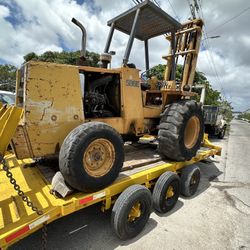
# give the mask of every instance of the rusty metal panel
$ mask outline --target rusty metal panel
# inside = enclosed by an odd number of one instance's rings
[[[144,1],[143,3],[139,4],[133,8],[132,8],[107,22],[110,27],[113,22],[116,29],[129,35],[131,31],[136,11],[140,8],[140,12],[138,21],[136,29],[135,37],[140,40],[144,41],[157,36],[168,33],[172,30],[179,30],[182,26],[180,23],[150,1]]]
[[[74,66],[40,62],[29,62],[26,66],[26,80],[24,84],[24,114],[23,123],[27,132],[27,139],[31,144],[32,157],[38,157],[57,154],[64,139],[72,129],[81,124],[84,120],[82,97],[78,67]]]
[[[11,145],[14,151],[17,158],[17,159],[34,158],[32,150],[29,140],[29,139],[27,135],[27,132],[25,132],[25,128],[23,125],[19,125],[16,130],[15,134],[12,139],[11,141]]]

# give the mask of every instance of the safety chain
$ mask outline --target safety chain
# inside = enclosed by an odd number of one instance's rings
[[[42,233],[42,250],[46,250],[47,248],[47,227],[46,223],[43,224]]]
[[[28,207],[32,207],[30,208],[39,215],[41,215],[44,213],[40,210],[37,210],[39,209],[35,206],[34,206],[33,202],[30,201],[29,197],[25,195],[23,191],[22,191],[20,187],[16,182],[15,178],[14,178],[12,173],[10,172],[9,167],[8,167],[4,158],[1,154],[0,156],[0,163],[3,164],[3,169],[6,173],[7,178],[9,179],[11,184],[12,184],[14,188],[17,192],[18,194],[27,205]]]
[[[40,216],[41,214],[42,216],[43,212],[37,208],[29,198],[29,197],[25,195],[18,184],[17,184],[15,179],[10,171],[9,167],[8,167],[4,158],[0,153],[0,164],[4,165],[3,166],[3,169],[6,173],[7,178],[8,178],[16,191],[21,198],[27,205],[29,207]],[[43,250],[47,249],[47,230],[46,223],[43,224],[42,233],[42,244]]]

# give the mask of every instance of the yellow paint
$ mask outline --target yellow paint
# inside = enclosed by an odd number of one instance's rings
[[[166,199],[170,198],[174,196],[174,190],[172,186],[169,186],[167,190],[166,197]]]
[[[32,158],[53,155],[57,155],[65,138],[72,130],[83,122],[100,121],[107,123],[117,130],[121,134],[133,133],[139,135],[144,133],[144,115],[141,92],[139,74],[139,70],[131,68],[125,67],[118,69],[105,69],[82,66],[77,66],[31,61],[24,66],[24,77],[20,76],[20,71],[18,71],[17,78],[17,105],[22,106],[24,110],[24,115],[22,121],[19,125],[12,141],[16,155],[20,159],[31,157]],[[120,74],[121,98],[121,117],[87,119],[86,121],[84,117],[82,95],[80,85],[79,71],[94,72],[113,73]],[[155,112],[159,115],[159,109]],[[22,83],[20,79],[24,79]]]
[[[64,139],[71,130],[82,123],[84,121],[83,108],[80,85],[79,72],[76,66],[52,64],[51,63],[33,62],[28,62],[25,67],[25,80],[23,94],[25,96],[23,106],[25,113],[20,127],[13,139],[18,158],[37,157],[57,154]]]
[[[14,134],[18,124],[22,116],[23,112],[24,111],[20,108],[12,106],[3,106],[0,111],[0,154],[4,154],[6,150],[8,145],[9,145],[10,141]]]
[[[128,216],[128,221],[131,222],[135,221],[135,220],[141,216],[141,206],[140,202],[137,202],[131,209]]]
[[[45,181],[42,175],[37,168],[23,168],[23,164],[32,163],[32,159],[20,162],[16,160],[14,155],[7,154],[6,161],[12,161],[15,166],[11,170],[18,183],[22,189],[30,198],[39,209],[43,209],[44,214],[51,216],[47,223],[49,223],[59,218],[91,205],[102,201],[104,204],[103,209],[108,210],[118,194],[128,187],[134,184],[141,184],[147,186],[151,186],[161,174],[167,171],[173,171],[175,172],[187,165],[193,164],[212,155],[220,153],[221,148],[213,145],[205,138],[206,144],[210,145],[206,150],[197,154],[197,156],[186,162],[177,162],[165,163],[123,178],[119,179],[103,190],[91,194],[75,193],[63,199],[56,198],[50,193],[51,185]],[[11,245],[18,240],[25,236],[26,236],[39,229],[42,226],[38,226],[34,228],[21,237],[8,243],[5,242],[5,238],[19,229],[33,222],[39,218],[31,209],[26,206],[11,185],[5,175],[5,171],[0,171],[0,176],[1,186],[5,188],[0,188],[0,247],[5,247]],[[97,195],[102,192],[105,192],[105,196],[82,205],[78,204],[80,200],[93,195]]]

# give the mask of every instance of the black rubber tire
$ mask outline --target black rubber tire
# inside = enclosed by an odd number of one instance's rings
[[[159,152],[164,156],[172,160],[178,161],[182,161],[189,160],[194,156],[195,156],[200,146],[203,139],[204,131],[204,124],[202,110],[200,105],[196,101],[192,100],[183,100],[167,105],[164,111],[161,116],[158,134],[158,138],[159,142],[158,147]],[[189,120],[193,116],[199,119],[200,130],[197,139],[196,143],[190,148],[185,147],[184,138],[185,129]]]
[[[111,184],[117,177],[123,165],[124,159],[124,148],[123,141],[119,133],[114,129],[110,126],[104,123],[100,122],[91,122],[82,124],[71,131],[65,139],[60,150],[59,157],[59,167],[62,174],[68,184],[72,187],[80,191],[89,192],[96,191],[101,189]],[[83,155],[89,144],[93,141],[100,138],[103,138],[111,142],[114,147],[115,153],[115,159],[113,165],[109,171],[103,176],[99,177],[95,177],[88,174],[85,169],[83,165]]]
[[[170,211],[175,205],[177,203],[180,193],[180,179],[178,175],[176,173],[172,172],[165,172],[160,176],[155,185],[153,191],[153,196],[152,194],[153,200],[153,205],[155,209],[156,210],[161,213],[165,213]],[[173,197],[166,199],[166,195],[167,191],[170,186],[174,187],[173,188],[174,193]]]
[[[152,209],[152,199],[151,192],[145,187],[141,185],[136,184],[129,187],[122,192],[116,201],[113,207],[111,217],[111,224],[112,228],[118,237],[123,240],[129,239],[134,237],[138,235],[142,231],[146,224],[150,216]],[[128,216],[132,208],[139,201],[141,205],[141,216],[133,222],[128,221]]]
[[[221,131],[218,133],[218,137],[219,139],[223,139],[225,135],[226,129],[226,127],[223,127]]]
[[[200,180],[200,170],[198,166],[194,165],[189,165],[184,168],[181,173],[181,194],[186,197],[190,197],[194,195],[196,192],[198,188]],[[191,184],[193,176],[195,178],[195,182],[193,185],[192,182]]]

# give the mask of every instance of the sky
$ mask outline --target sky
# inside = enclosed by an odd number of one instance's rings
[[[46,51],[74,51],[80,49],[81,35],[79,28],[70,22],[73,16],[83,23],[87,31],[87,50],[99,53],[103,52],[109,29],[106,22],[135,5],[132,0],[0,0],[0,64],[10,63],[18,67],[22,64],[24,55],[30,52],[40,54]],[[204,19],[206,36],[203,40],[197,63],[197,70],[204,73],[214,88],[221,91],[223,97],[232,103],[235,111],[244,111],[250,107],[250,2],[246,0],[229,0],[225,1],[211,0],[207,1],[197,0],[200,5],[199,14]],[[188,3],[194,0],[156,0],[163,10],[181,22],[185,22],[191,15]],[[168,54],[168,43],[162,36],[149,40],[150,60],[150,67],[165,62],[161,56]],[[117,67],[121,65],[127,42],[129,37],[116,30],[110,49],[117,52],[112,61],[112,67]],[[144,70],[144,50],[142,42],[135,40],[129,61],[135,63],[138,68]],[[221,36],[212,40],[213,36]]]

